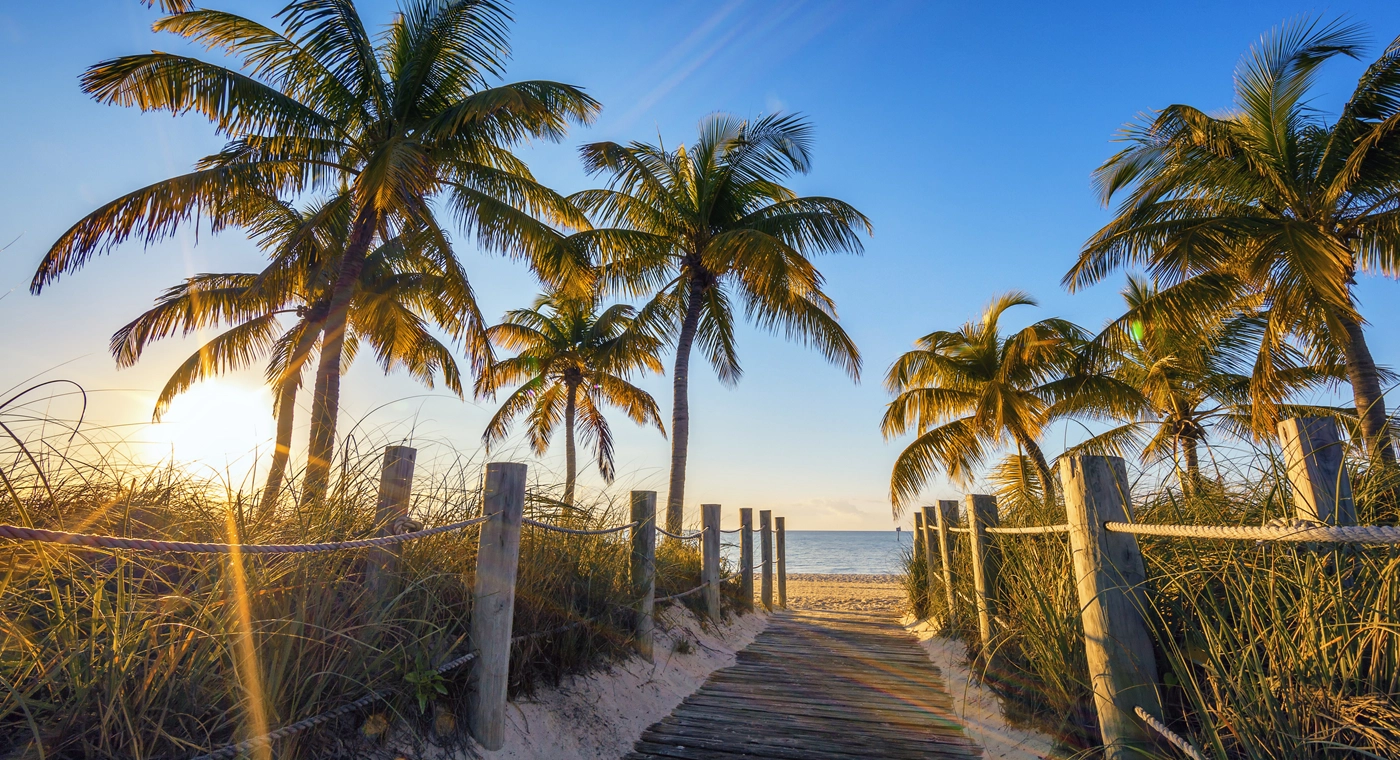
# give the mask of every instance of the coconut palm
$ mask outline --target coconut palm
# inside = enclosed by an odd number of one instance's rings
[[[313,191],[345,193],[353,221],[327,308],[313,411],[306,491],[313,499],[325,492],[334,445],[341,369],[351,303],[369,251],[406,228],[446,239],[436,211],[445,208],[483,247],[526,258],[544,279],[564,279],[584,264],[568,259],[556,227],[587,224],[578,211],[539,183],[508,147],[527,138],[562,139],[570,122],[591,122],[599,105],[575,87],[544,80],[488,87],[487,81],[501,75],[508,53],[506,9],[491,0],[417,0],[407,3],[380,34],[372,35],[350,0],[296,0],[277,14],[280,30],[227,12],[201,9],[162,18],[154,27],[200,43],[241,65],[240,70],[188,56],[159,52],[115,58],[91,67],[82,78],[83,89],[101,102],[182,113],[193,110],[207,117],[229,141],[221,152],[197,162],[194,172],[160,181],[103,205],[63,234],[44,258],[31,284],[34,292],[135,235],[148,243],[173,235],[180,226],[202,219],[216,230],[246,223],[255,199]],[[466,348],[475,372],[489,362],[489,348],[474,310]]]
[[[666,523],[670,531],[681,531],[690,423],[688,389],[691,352],[696,340],[721,382],[733,385],[742,375],[735,344],[735,299],[753,323],[813,347],[855,379],[859,376],[860,354],[838,322],[834,302],[822,291],[823,277],[809,259],[815,254],[861,251],[860,230],[870,231],[869,221],[849,204],[827,197],[801,197],[780,182],[810,168],[811,125],[800,116],[777,114],[750,121],[716,113],[702,121],[695,144],[668,150],[659,144],[598,142],[580,148],[586,170],[609,177],[608,187],[574,194],[569,199],[592,216],[599,228],[575,234],[570,240],[594,256],[606,285],[632,295],[651,296],[637,316],[646,329],[674,339],[672,450]]]
[[[602,411],[605,406],[617,407],[639,425],[652,424],[665,433],[654,398],[628,381],[635,372],[664,372],[658,353],[662,342],[634,327],[635,310],[627,305],[613,305],[599,314],[595,300],[555,296],[540,297],[532,308],[509,311],[501,324],[490,327],[486,333],[495,345],[519,353],[493,364],[478,382],[478,393],[485,395],[502,386],[518,384],[490,421],[482,438],[488,447],[506,437],[514,420],[526,414],[529,437],[535,454],[544,455],[558,423],[564,425],[566,474],[563,503],[573,505],[576,480],[576,433],[593,446],[598,467],[604,481],[611,482],[615,473],[611,430]]]
[[[956,331],[936,331],[917,340],[915,349],[900,356],[887,372],[886,387],[895,397],[885,411],[881,429],[887,440],[914,431],[918,436],[898,455],[891,476],[890,495],[896,516],[915,498],[932,477],[942,471],[957,482],[968,484],[992,451],[1011,442],[1031,461],[1046,499],[1053,499],[1055,481],[1038,442],[1047,424],[1063,413],[1055,401],[1065,395],[1065,376],[1074,369],[1084,334],[1079,327],[1059,318],[1044,319],[1007,336],[1000,332],[1000,320],[1009,308],[1037,303],[1023,292],[1011,291],[992,300],[978,321],[970,321]]]
[[[1120,424],[1096,435],[1070,450],[1119,455],[1134,453],[1149,461],[1180,457],[1183,490],[1191,492],[1201,484],[1199,450],[1213,431],[1241,441],[1253,438],[1256,397],[1251,394],[1251,379],[1266,319],[1248,310],[1226,313],[1194,330],[1180,330],[1171,314],[1183,306],[1180,292],[1160,292],[1145,278],[1131,276],[1122,293],[1127,309],[1087,345],[1083,353],[1096,370],[1118,380],[1120,399],[1115,408]],[[1268,356],[1277,364],[1268,371],[1277,380],[1267,389],[1282,396],[1257,399],[1257,403],[1293,416],[1338,415],[1337,409],[1289,404],[1288,396],[1334,383],[1345,377],[1341,366],[1311,366],[1296,348],[1288,345]]]
[[[1320,64],[1336,55],[1358,56],[1360,32],[1355,26],[1308,22],[1285,25],[1256,45],[1237,71],[1234,111],[1214,118],[1189,105],[1169,105],[1146,121],[1126,127],[1121,138],[1130,144],[1097,170],[1096,183],[1105,204],[1124,193],[1116,218],[1090,239],[1063,283],[1072,290],[1087,286],[1118,268],[1142,264],[1164,288],[1205,276],[1231,300],[1256,300],[1265,325],[1251,380],[1255,400],[1281,396],[1273,355],[1288,352],[1292,337],[1304,340],[1311,365],[1328,365],[1338,354],[1344,361],[1367,449],[1380,461],[1395,462],[1378,370],[1368,347],[1352,289],[1357,273],[1400,275],[1400,38],[1366,70],[1337,119],[1329,124],[1311,103]],[[1178,313],[1179,329],[1192,329],[1191,319],[1211,308],[1187,308]],[[1271,429],[1277,415],[1262,414],[1253,423],[1261,434]]]
[[[176,369],[157,398],[153,418],[158,421],[177,395],[210,376],[243,369],[265,355],[269,360],[265,376],[274,389],[274,409],[277,426],[274,452],[260,506],[263,512],[276,507],[290,453],[297,391],[302,385],[305,365],[322,340],[332,286],[336,281],[349,225],[349,205],[335,201],[313,205],[303,212],[269,198],[256,226],[258,236],[275,255],[269,267],[259,273],[199,274],[164,292],[153,307],[116,332],[110,344],[120,367],[135,365],[148,345],[165,337],[223,328]],[[401,367],[431,389],[439,376],[447,387],[462,396],[461,374],[451,351],[428,331],[431,324],[457,339],[467,330],[461,315],[471,292],[451,252],[438,250],[436,235],[405,233],[372,250],[366,258],[348,316],[347,351],[351,359],[362,341],[369,343],[386,373]],[[295,321],[287,328],[281,319],[295,313]]]

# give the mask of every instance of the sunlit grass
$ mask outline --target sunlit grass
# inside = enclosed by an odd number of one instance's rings
[[[365,584],[366,551],[297,555],[191,555],[78,549],[26,543],[0,544],[0,756],[15,750],[21,758],[186,758],[340,706],[385,689],[392,698],[262,750],[252,757],[363,757],[405,742],[457,746],[464,740],[467,666],[432,678],[431,669],[466,652],[476,548],[475,529],[432,536],[404,545],[398,569],[375,592]],[[348,452],[331,497],[314,511],[301,507],[289,496],[273,513],[261,513],[253,499],[226,483],[173,468],[129,463],[80,438],[69,441],[67,429],[49,426],[4,449],[1,522],[110,534],[220,542],[303,543],[372,535],[380,447]],[[527,527],[523,532],[514,631],[523,634],[588,619],[588,625],[516,645],[509,679],[514,694],[629,654],[632,623],[628,535],[566,536]],[[441,456],[416,476],[411,516],[432,526],[478,514],[481,461]],[[625,523],[626,497],[603,493],[581,508],[561,507],[556,489],[532,485],[525,509],[534,518],[579,528]],[[688,589],[700,582],[699,550],[663,542],[658,553],[658,596]]]
[[[1400,757],[1400,552],[1386,547],[1340,547],[1139,537],[1148,575],[1149,622],[1154,631],[1166,721],[1213,758]],[[967,536],[957,535],[954,566],[958,624],[952,633],[968,643],[969,656],[1002,699],[1008,717],[1030,723],[1051,734],[1070,750],[1097,745],[1097,725],[1088,681],[1078,604],[1065,535],[1000,536],[1002,566],[997,598],[996,637],[984,651],[977,643]],[[1136,518],[1142,522],[1257,525],[1292,514],[1293,506],[1278,462],[1265,452],[1227,469],[1223,481],[1188,499],[1173,487],[1143,488],[1135,497]],[[1361,524],[1394,523],[1391,485],[1381,476],[1354,465],[1352,473]],[[1065,520],[1059,504],[1003,516],[1004,525],[1053,524]],[[937,578],[926,603],[929,613],[941,617],[946,611]]]

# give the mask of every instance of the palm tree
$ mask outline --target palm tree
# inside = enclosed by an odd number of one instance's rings
[[[648,331],[674,338],[672,449],[666,524],[670,531],[681,531],[690,423],[688,389],[691,351],[696,341],[723,383],[733,385],[742,375],[735,344],[735,297],[753,323],[813,347],[858,380],[860,351],[838,323],[834,303],[822,290],[823,277],[809,260],[814,254],[861,251],[859,230],[871,231],[868,219],[847,203],[828,197],[801,197],[780,182],[810,169],[810,124],[800,116],[776,114],[751,121],[717,113],[702,121],[695,145],[667,150],[660,144],[598,142],[580,148],[588,172],[609,175],[609,186],[569,196],[602,228],[576,233],[570,240],[598,261],[604,285],[632,295],[653,296],[639,311],[638,320]]]
[[[1286,404],[1288,395],[1337,381],[1344,376],[1341,366],[1309,366],[1302,354],[1290,345],[1269,356],[1277,363],[1268,372],[1278,380],[1268,388],[1279,396],[1255,399],[1251,394],[1252,363],[1260,357],[1259,344],[1267,321],[1249,310],[1225,313],[1198,329],[1180,330],[1171,314],[1183,306],[1179,292],[1160,292],[1145,278],[1130,277],[1122,293],[1127,309],[1084,348],[1084,357],[1095,369],[1117,380],[1118,401],[1113,409],[1101,416],[1118,417],[1119,425],[1096,435],[1070,450],[1121,455],[1132,451],[1151,461],[1180,456],[1183,490],[1190,494],[1202,483],[1198,450],[1213,430],[1243,441],[1255,436],[1256,404],[1293,415],[1337,415],[1337,409]]]
[[[243,65],[241,71],[187,56],[159,52],[115,58],[90,68],[82,78],[83,88],[101,102],[182,113],[193,110],[207,117],[229,141],[221,152],[199,161],[194,172],[160,181],[103,205],[63,234],[44,258],[30,287],[34,292],[134,235],[149,243],[172,235],[180,226],[202,218],[215,230],[247,223],[254,199],[313,191],[344,193],[353,220],[328,304],[319,363],[306,484],[307,496],[318,499],[327,486],[338,412],[339,382],[351,303],[369,251],[404,228],[438,236],[449,250],[436,210],[445,207],[482,246],[528,259],[544,280],[560,280],[578,272],[586,263],[570,260],[555,228],[586,225],[586,220],[562,198],[537,183],[508,146],[529,138],[562,139],[570,122],[588,123],[600,106],[576,87],[543,80],[488,87],[488,80],[500,76],[509,53],[506,9],[491,0],[420,0],[407,5],[379,35],[370,35],[351,0],[296,0],[277,14],[281,30],[226,12],[199,9],[162,18],[154,27],[199,42]],[[473,310],[466,348],[474,372],[489,362],[489,346]]]
[[[1124,266],[1144,265],[1165,288],[1206,276],[1234,300],[1256,299],[1265,321],[1258,359],[1251,380],[1256,399],[1279,396],[1271,355],[1288,351],[1291,337],[1305,340],[1310,364],[1325,365],[1338,353],[1344,361],[1367,449],[1379,461],[1395,462],[1378,369],[1367,345],[1352,289],[1357,272],[1400,275],[1400,38],[1366,70],[1336,121],[1328,124],[1310,103],[1321,63],[1337,55],[1358,56],[1360,32],[1355,26],[1310,22],[1285,25],[1253,48],[1236,75],[1234,112],[1215,118],[1187,105],[1172,105],[1123,131],[1127,146],[1096,171],[1096,182],[1105,205],[1124,192],[1116,218],[1089,240],[1063,284],[1075,291]],[[1178,316],[1184,321],[1210,309],[1188,309]]]
[[[1000,319],[1010,307],[1037,304],[1028,294],[1013,290],[992,300],[978,321],[965,323],[958,331],[936,331],[917,340],[915,349],[900,356],[887,372],[886,387],[895,397],[885,411],[881,428],[886,440],[915,430],[917,437],[898,456],[892,470],[890,496],[897,516],[940,469],[957,482],[968,483],[993,449],[1012,442],[1031,460],[1047,501],[1054,498],[1054,478],[1038,442],[1047,424],[1061,414],[1055,402],[1064,392],[1065,376],[1074,368],[1084,331],[1067,321],[1055,318],[1040,321],[1007,336],[1000,333]]]
[[[333,202],[313,205],[304,212],[269,199],[255,228],[264,245],[274,251],[273,262],[260,273],[199,274],[164,292],[153,307],[114,333],[110,347],[120,367],[135,365],[148,345],[178,332],[185,335],[228,326],[225,330],[205,343],[174,372],[159,395],[152,418],[158,422],[176,396],[207,377],[245,368],[260,357],[269,356],[266,377],[275,390],[273,413],[277,421],[275,448],[259,509],[265,513],[275,507],[289,461],[297,391],[303,382],[304,366],[323,338],[331,287],[336,280],[349,225],[348,204]],[[349,313],[347,343],[352,357],[361,340],[370,344],[386,373],[401,366],[431,389],[439,374],[449,389],[462,396],[461,374],[451,351],[427,330],[431,324],[460,339],[466,328],[461,316],[471,292],[450,251],[436,250],[437,236],[405,233],[372,250],[366,258]],[[285,330],[280,320],[284,314],[296,314],[296,321]]]
[[[573,505],[576,480],[576,424],[584,440],[592,442],[598,466],[604,480],[611,483],[614,473],[612,434],[602,411],[604,406],[616,406],[638,425],[652,424],[666,432],[654,398],[628,381],[634,371],[664,372],[658,353],[661,341],[634,328],[635,309],[619,303],[597,314],[595,300],[555,296],[540,297],[532,308],[509,311],[502,322],[486,331],[493,344],[519,353],[493,364],[478,383],[478,394],[486,395],[501,386],[519,384],[492,418],[482,438],[488,447],[506,437],[513,421],[525,413],[534,453],[544,455],[558,423],[563,421],[566,447],[566,475],[563,503]]]

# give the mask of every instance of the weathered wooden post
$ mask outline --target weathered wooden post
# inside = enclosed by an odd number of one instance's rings
[[[774,517],[775,525],[776,556],[777,568],[777,592],[779,608],[787,609],[786,597],[785,546],[785,516]]]
[[[655,518],[656,508],[656,491],[631,491],[631,521],[636,524],[631,530],[630,577],[633,597],[636,601],[635,614],[635,632],[637,653],[645,660],[653,661],[654,653],[655,548],[656,544]]]
[[[936,515],[936,527],[947,606],[947,625],[951,626],[956,620],[956,608],[952,569],[953,545],[950,540],[949,528],[955,525],[957,521],[958,504],[957,500],[939,500]]]
[[[771,612],[773,608],[773,551],[771,521],[771,510],[760,510],[760,527],[762,575],[761,580],[761,601],[765,610]]]
[[[1297,518],[1332,525],[1355,525],[1356,517],[1350,482],[1344,463],[1345,445],[1341,440],[1336,420],[1332,418],[1289,418],[1278,423],[1277,430],[1282,446]]]
[[[377,536],[387,536],[406,531],[413,475],[415,467],[416,449],[406,446],[387,446],[384,453],[375,519]],[[367,584],[373,596],[386,596],[391,593],[390,585],[398,567],[399,547],[373,548],[367,553]]]
[[[720,522],[721,504],[702,504],[702,582],[705,587],[703,594],[706,602],[707,615],[712,622],[718,624],[721,620],[720,573]]]
[[[520,533],[526,482],[526,465],[514,463],[488,463],[483,478],[483,513],[491,518],[480,528],[469,642],[478,655],[470,674],[469,725],[472,734],[486,750],[499,750],[504,742],[506,701],[515,589],[518,568]]]
[[[932,608],[933,591],[935,586],[936,570],[936,558],[938,551],[937,538],[935,526],[937,521],[936,514],[937,508],[933,506],[924,506],[921,510],[923,520],[923,557],[916,557],[916,561],[920,559],[924,562],[926,574],[926,595]]]
[[[917,558],[922,556],[924,548],[924,536],[925,528],[922,510],[917,510],[913,516],[913,537],[912,550],[913,556]]]
[[[995,613],[994,593],[999,565],[999,558],[985,529],[1000,525],[995,496],[979,494],[968,494],[965,499],[970,530],[971,548],[974,582],[974,598],[978,619],[979,637],[983,646],[989,645],[992,635],[992,617]]]
[[[1085,636],[1088,669],[1107,760],[1125,760],[1151,755],[1152,737],[1134,713],[1138,705],[1156,717],[1162,715],[1156,684],[1157,670],[1150,632],[1143,618],[1145,570],[1135,535],[1127,533],[1110,533],[1103,527],[1106,522],[1128,522],[1132,520],[1126,468],[1121,457],[1072,456],[1061,459],[1061,480],[1064,485],[1070,544]]]
[[[753,523],[753,508],[740,508],[740,570],[741,574],[740,591],[743,609],[747,612],[752,611],[754,606],[753,597],[753,539],[752,535]]]

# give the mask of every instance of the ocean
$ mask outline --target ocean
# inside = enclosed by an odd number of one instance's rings
[[[909,531],[813,531],[788,530],[785,535],[786,573],[860,574],[881,574],[901,572],[900,555],[911,547],[912,535]],[[738,559],[738,534],[723,534],[722,554],[725,559],[737,565]],[[756,569],[761,562],[760,535],[754,532],[754,560]]]

